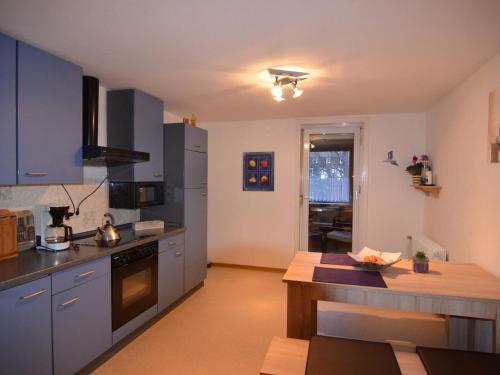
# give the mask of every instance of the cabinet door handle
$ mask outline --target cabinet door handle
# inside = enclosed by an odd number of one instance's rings
[[[160,173],[157,173],[153,174],[153,177],[162,177],[162,174]]]
[[[200,184],[205,185],[207,184],[207,181],[200,181]]]
[[[91,271],[84,272],[80,274],[76,275],[75,274],[75,279],[77,280],[83,278],[88,277],[95,273],[95,270],[89,270]]]
[[[205,193],[201,193],[202,196],[207,196],[209,194]]]
[[[194,147],[199,148],[201,148],[201,145],[194,145]]]
[[[47,176],[48,174],[48,172],[26,172],[25,175],[28,176],[39,177],[43,176]]]
[[[45,288],[33,293],[32,293],[28,295],[22,296],[21,295],[20,300],[28,300],[38,296],[48,291]]]
[[[168,244],[169,246],[173,246],[177,244],[177,242],[175,241],[170,241]]]
[[[76,296],[71,299],[60,304],[59,303],[59,308],[63,308],[73,304],[80,300],[80,297]]]
[[[175,254],[176,257],[178,257],[182,255],[182,252],[178,251],[176,251]]]

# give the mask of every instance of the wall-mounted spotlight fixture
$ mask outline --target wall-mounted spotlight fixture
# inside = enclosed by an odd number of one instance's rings
[[[270,76],[274,78],[274,83],[271,92],[275,100],[279,102],[286,100],[283,97],[283,87],[290,86],[293,91],[293,98],[298,98],[303,94],[303,90],[297,87],[299,82],[308,78],[309,73],[305,72],[292,71],[280,69],[275,69],[271,68],[267,70]]]

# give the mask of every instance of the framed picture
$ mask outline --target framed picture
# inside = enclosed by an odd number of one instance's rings
[[[274,152],[245,152],[243,155],[243,191],[274,191]]]

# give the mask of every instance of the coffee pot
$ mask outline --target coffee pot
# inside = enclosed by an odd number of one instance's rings
[[[53,251],[57,251],[69,249],[73,234],[72,227],[64,224],[64,219],[69,217],[69,206],[49,206],[49,213],[52,219],[52,224],[46,226],[42,246]]]

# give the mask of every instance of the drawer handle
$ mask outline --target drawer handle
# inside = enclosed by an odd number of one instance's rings
[[[176,251],[175,254],[176,257],[178,257],[182,255],[182,252],[178,251]]]
[[[76,275],[75,278],[77,280],[79,279],[88,277],[95,273],[95,270],[92,270]]]
[[[162,177],[162,174],[160,173],[157,173],[153,174],[153,177]]]
[[[66,307],[75,303],[79,300],[80,300],[80,297],[77,296],[67,301],[60,304],[59,305],[60,308],[62,308]]]
[[[28,300],[38,296],[48,291],[45,288],[38,291],[28,295],[20,297],[21,300]]]
[[[48,172],[26,172],[25,175],[28,176],[39,177],[43,176],[47,176],[48,174]]]
[[[202,196],[207,196],[209,194],[205,193],[201,193]]]
[[[207,181],[200,181],[200,184],[206,185],[207,183]]]
[[[175,241],[171,241],[167,244],[170,246],[174,246],[178,243]]]
[[[195,145],[196,148],[200,148],[202,146],[200,145]]]

